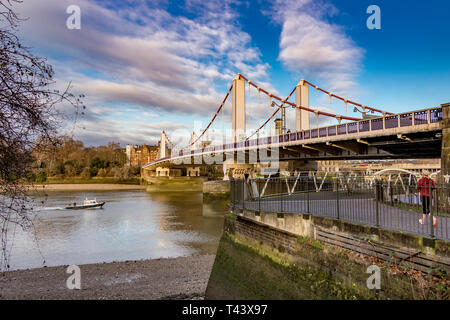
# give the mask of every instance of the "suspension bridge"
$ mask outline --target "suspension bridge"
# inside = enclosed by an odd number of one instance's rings
[[[448,124],[446,118],[450,104],[406,112],[397,114],[362,104],[340,96],[321,88],[303,78],[286,98],[282,98],[261,87],[241,74],[237,74],[221,103],[208,124],[198,135],[192,134],[189,143],[183,146],[173,143],[164,130],[161,136],[159,159],[143,166],[143,176],[199,176],[203,168],[212,165],[222,166],[225,180],[230,176],[239,177],[246,173],[251,177],[260,172],[272,172],[284,166],[291,173],[314,169],[315,160],[397,159],[444,158],[443,153],[448,153],[445,141]],[[333,108],[333,102],[345,105],[345,115],[330,112]],[[224,118],[230,119],[231,128],[225,133]],[[295,119],[286,118],[286,111],[295,110]],[[295,129],[287,130],[288,120],[295,120]],[[318,107],[325,99],[330,102],[328,109]],[[248,130],[247,123],[249,119],[253,121],[255,130]],[[254,120],[261,114],[267,116],[259,124]],[[448,174],[447,161],[442,161],[444,173]],[[315,107],[309,104],[314,98],[310,91],[315,91]],[[274,130],[268,129],[272,122],[276,123]],[[281,114],[281,119],[274,119],[277,115]],[[295,102],[290,102],[295,94]],[[257,101],[252,104],[252,99]]]

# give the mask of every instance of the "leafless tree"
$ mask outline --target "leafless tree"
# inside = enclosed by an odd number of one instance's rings
[[[70,85],[63,91],[54,90],[55,84],[53,79],[54,73],[52,66],[43,58],[38,57],[32,54],[29,48],[24,47],[16,35],[21,19],[14,11],[14,6],[22,0],[0,0],[0,207],[1,251],[0,270],[8,269],[11,245],[10,240],[16,229],[20,228],[32,231],[33,201],[29,196],[30,188],[26,180],[27,175],[31,172],[33,160],[31,150],[35,151],[59,142],[55,138],[57,131],[63,120],[59,105],[68,105],[75,108],[74,113],[78,114],[80,109],[84,108],[81,100],[82,96],[74,96],[70,91]]]

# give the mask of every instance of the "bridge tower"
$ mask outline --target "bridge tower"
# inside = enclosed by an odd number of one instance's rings
[[[309,112],[305,110],[299,108],[300,106],[309,108],[309,88],[303,79],[299,81],[296,87],[296,131],[306,130],[310,129]]]
[[[245,81],[239,72],[233,80],[232,89],[232,122],[233,142],[237,142],[242,140],[246,138],[246,123],[245,100]]]
[[[167,151],[167,146],[166,142],[167,138],[165,131],[163,130],[161,134],[159,149],[159,158],[163,158],[167,156],[168,156]]]
[[[191,151],[194,151],[195,149],[195,143],[196,137],[195,132],[192,132],[190,140],[190,147]]]

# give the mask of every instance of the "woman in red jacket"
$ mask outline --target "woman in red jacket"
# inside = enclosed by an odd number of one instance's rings
[[[423,224],[425,223],[426,215],[430,215],[431,207],[431,189],[435,187],[435,183],[433,179],[429,178],[428,172],[424,171],[423,172],[423,176],[418,182],[418,187],[422,201],[423,215],[422,219],[419,219],[419,223]],[[436,217],[433,217],[433,225],[435,226],[437,225],[437,221]]]

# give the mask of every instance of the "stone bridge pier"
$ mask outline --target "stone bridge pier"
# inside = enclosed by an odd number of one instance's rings
[[[256,165],[252,164],[244,163],[237,163],[233,161],[231,162],[225,161],[223,164],[224,180],[229,180],[231,176],[235,179],[240,179],[244,178],[246,174],[248,174],[250,178],[255,178],[256,170]]]
[[[186,170],[186,176],[191,177],[197,177],[201,175],[201,172],[200,167],[188,167]]]

